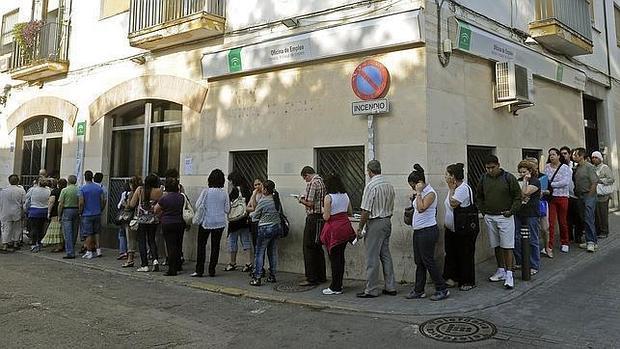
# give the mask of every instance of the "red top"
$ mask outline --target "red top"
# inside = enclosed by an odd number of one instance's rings
[[[329,253],[332,248],[343,243],[354,240],[356,235],[351,223],[346,212],[342,212],[331,216],[325,223],[320,234],[320,240],[327,248]]]

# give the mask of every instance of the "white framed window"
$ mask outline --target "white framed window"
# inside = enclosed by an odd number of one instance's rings
[[[14,27],[18,20],[18,9],[10,12],[3,15],[2,20],[2,30],[1,37],[0,54],[6,54],[12,51],[14,39],[12,31]]]

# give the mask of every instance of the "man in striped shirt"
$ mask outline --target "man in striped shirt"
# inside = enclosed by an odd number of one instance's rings
[[[301,176],[307,183],[305,192],[299,197],[299,202],[304,205],[307,214],[304,231],[303,240],[303,249],[305,272],[306,279],[298,285],[303,286],[317,285],[326,281],[326,269],[323,249],[317,238],[320,233],[323,224],[322,211],[324,198],[326,194],[326,188],[322,178],[317,174],[313,168],[309,166],[305,166],[301,171]]]
[[[367,172],[370,179],[364,190],[361,205],[362,213],[357,232],[358,238],[364,237],[366,248],[366,265],[367,283],[364,291],[356,295],[361,298],[376,298],[381,293],[393,296],[397,294],[395,286],[395,279],[391,254],[389,248],[389,242],[391,234],[391,218],[393,213],[395,192],[393,187],[381,174],[381,166],[379,161],[371,160],[367,166]],[[382,262],[385,285],[382,291],[379,279],[379,262]],[[366,227],[366,234],[362,235],[363,228]]]

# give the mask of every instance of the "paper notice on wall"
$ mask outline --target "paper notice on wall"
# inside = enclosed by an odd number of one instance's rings
[[[184,159],[184,174],[187,175],[192,175],[193,173],[193,158],[189,157],[188,157]]]

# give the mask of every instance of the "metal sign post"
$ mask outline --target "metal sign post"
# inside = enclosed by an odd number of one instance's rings
[[[367,114],[368,124],[368,145],[367,143],[368,149],[368,161],[376,159],[375,158],[375,154],[374,133],[374,118],[373,114],[369,114],[368,116]]]

